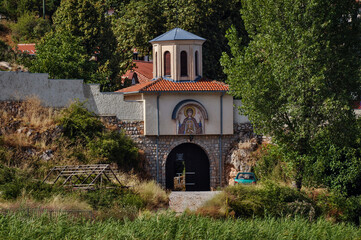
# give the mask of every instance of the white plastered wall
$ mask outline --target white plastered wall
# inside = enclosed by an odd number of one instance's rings
[[[159,97],[159,135],[176,135],[176,120],[172,119],[172,113],[177,104],[182,101],[188,99],[196,100],[204,106],[208,113],[208,120],[205,120],[205,135],[216,135],[221,133],[221,126],[220,103],[221,93],[162,93]],[[144,94],[143,97],[145,101],[144,115],[145,117],[145,135],[158,135],[157,102],[157,94]],[[227,94],[223,96],[223,134],[233,134],[233,97]]]

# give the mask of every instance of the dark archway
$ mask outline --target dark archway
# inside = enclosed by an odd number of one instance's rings
[[[174,188],[174,178],[180,175],[185,174],[185,179],[186,191],[210,191],[210,167],[209,160],[207,155],[203,149],[197,145],[192,143],[185,143],[179,145],[172,150],[168,156],[166,164],[166,188],[173,190]]]

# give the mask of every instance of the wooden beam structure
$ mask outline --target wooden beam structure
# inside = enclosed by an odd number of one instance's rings
[[[111,183],[118,184],[122,187],[124,187],[121,183],[112,169],[109,164],[95,164],[91,165],[57,166],[52,168],[48,174],[43,181],[43,183],[47,180],[53,175],[56,175],[56,179],[52,180],[52,184],[57,184],[55,183],[60,182],[62,186],[67,187],[71,187],[75,189],[84,189],[88,190],[93,189],[105,187],[106,183]]]

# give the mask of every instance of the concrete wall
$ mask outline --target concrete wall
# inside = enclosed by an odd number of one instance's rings
[[[77,99],[80,101],[87,101],[86,104],[87,108],[99,115],[108,115],[117,116],[119,119],[132,121],[135,120],[143,121],[143,101],[124,101],[124,95],[121,93],[101,93],[98,84],[84,84],[83,80],[61,79],[49,79],[48,74],[36,73],[12,72],[0,72],[0,101],[13,100],[25,100],[29,97],[37,97],[44,102],[45,106],[56,107],[66,107],[73,101]]]
[[[211,134],[215,135],[220,134],[220,93],[175,93],[171,94],[161,94],[159,98],[159,117],[160,135],[176,135],[176,120],[172,119],[172,114],[173,110],[178,103],[183,100],[188,99],[196,100],[204,106],[208,113],[208,120],[205,120],[205,134],[209,135]],[[145,135],[157,135],[157,95],[144,94],[144,98],[146,103],[145,110]],[[233,134],[233,97],[227,94],[223,96],[223,134]]]

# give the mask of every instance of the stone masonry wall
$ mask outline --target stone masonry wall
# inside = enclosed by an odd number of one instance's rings
[[[192,139],[188,136],[182,135],[170,135],[168,136],[159,136],[158,139],[159,181],[164,187],[166,182],[165,172],[165,168],[168,155],[175,147],[183,143],[193,143],[201,147],[208,156],[210,164],[210,186],[213,188],[220,186],[219,173],[220,175],[219,162],[220,155],[219,146],[220,135],[195,135]],[[101,116],[101,118],[105,124],[107,124],[109,128],[114,130],[123,131],[134,140],[139,149],[143,150],[148,164],[148,170],[151,176],[155,179],[157,179],[157,136],[144,136],[144,121],[134,121],[120,120],[115,116]],[[229,155],[229,151],[240,141],[244,141],[253,136],[253,130],[251,124],[247,123],[242,124],[234,124],[234,135],[222,135],[222,185],[225,185],[225,163]],[[17,111],[18,101],[3,101],[2,103],[9,107],[12,107],[14,111]]]
[[[219,168],[219,135],[195,135],[191,140],[189,136],[179,135],[173,135],[171,136],[159,136],[158,141],[158,150],[159,170],[158,175],[160,183],[165,186],[166,177],[165,174],[165,168],[168,155],[175,147],[183,143],[193,143],[201,147],[206,153],[210,162],[210,185],[213,189],[220,185],[219,176],[220,169]],[[112,125],[117,129],[122,130],[135,141],[137,147],[143,150],[148,164],[148,170],[151,176],[155,179],[157,178],[157,136],[143,136],[144,126],[144,121],[121,121],[114,117],[103,117],[103,120]],[[226,175],[225,163],[228,159],[230,150],[241,141],[246,141],[254,137],[252,125],[248,123],[243,124],[235,124],[234,129],[234,135],[222,135],[222,186],[226,183]],[[262,137],[258,136],[258,140],[262,141]]]

